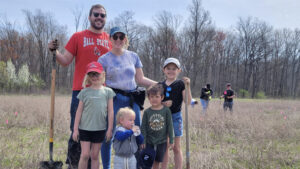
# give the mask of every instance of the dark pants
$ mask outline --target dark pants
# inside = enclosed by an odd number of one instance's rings
[[[232,112],[233,105],[233,101],[231,102],[224,102],[223,109],[224,107],[224,111],[227,111],[228,107],[231,112]]]

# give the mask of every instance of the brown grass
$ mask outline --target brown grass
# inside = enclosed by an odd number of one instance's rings
[[[234,111],[231,115],[229,112],[224,113],[222,109],[222,102],[219,100],[213,100],[210,104],[210,108],[206,116],[201,115],[201,106],[197,105],[193,108],[189,106],[190,160],[191,169],[206,168],[296,168],[300,168],[300,102],[289,100],[246,100],[236,99],[234,105]],[[48,145],[48,130],[50,103],[50,96],[1,95],[0,104],[0,169],[23,168],[38,168],[40,161],[49,160]],[[65,161],[67,147],[67,143],[69,136],[69,118],[70,96],[56,96],[55,119],[54,150],[54,161]],[[184,167],[186,150],[185,135],[182,138],[182,147],[184,158]],[[169,168],[173,168],[172,152],[171,154]],[[19,113],[15,117],[15,111]]]

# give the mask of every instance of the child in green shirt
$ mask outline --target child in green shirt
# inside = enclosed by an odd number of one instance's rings
[[[105,79],[105,74],[103,68],[101,64],[97,62],[91,62],[87,67],[85,78],[83,85],[84,89],[80,91],[77,97],[79,99],[79,103],[75,117],[74,130],[72,137],[74,141],[79,142],[80,140],[81,149],[81,153],[78,168],[87,168],[89,158],[91,158],[91,168],[99,168],[99,153],[101,145],[106,137],[106,141],[111,139],[112,135],[113,123],[113,98],[116,94],[110,88],[103,86]]]
[[[147,89],[147,93],[148,99],[151,105],[151,107],[145,110],[143,116],[142,122],[141,131],[144,137],[144,144],[142,144],[142,148],[149,147],[153,148],[156,152],[155,160],[153,164],[153,169],[158,169],[161,162],[162,164],[167,147],[167,139],[169,136],[169,148],[173,149],[173,142],[174,132],[173,128],[172,117],[170,109],[162,104],[162,101],[164,97],[163,88],[161,84],[156,84]]]

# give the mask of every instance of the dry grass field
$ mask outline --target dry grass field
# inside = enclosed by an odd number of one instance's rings
[[[219,169],[241,169],[245,168],[252,169],[256,169],[260,168],[267,169],[280,168],[285,169],[300,168],[300,101],[286,100],[252,100],[236,99],[234,105],[234,111],[231,115],[229,112],[224,113],[222,109],[222,102],[219,100],[212,100],[208,112],[206,116],[201,115],[201,106],[197,105],[193,108],[189,106],[190,159],[191,169],[210,168]],[[0,169],[7,169],[19,168],[26,169],[38,168],[40,161],[49,160],[48,149],[48,130],[50,102],[50,96],[43,95],[39,96],[11,95],[0,95]],[[65,161],[67,146],[67,141],[69,137],[69,116],[70,96],[56,96],[55,119],[54,150],[54,161]],[[185,134],[182,140],[182,149],[185,158]],[[171,156],[169,168],[173,168],[173,161]]]

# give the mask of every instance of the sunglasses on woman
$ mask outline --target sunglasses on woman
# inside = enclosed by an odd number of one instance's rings
[[[114,34],[113,37],[114,40],[117,40],[119,38],[121,41],[124,40],[125,36],[124,34],[118,34],[120,35]]]
[[[97,18],[97,17],[101,16],[99,17],[104,18],[106,17],[106,14],[101,13],[93,12],[93,16]]]

